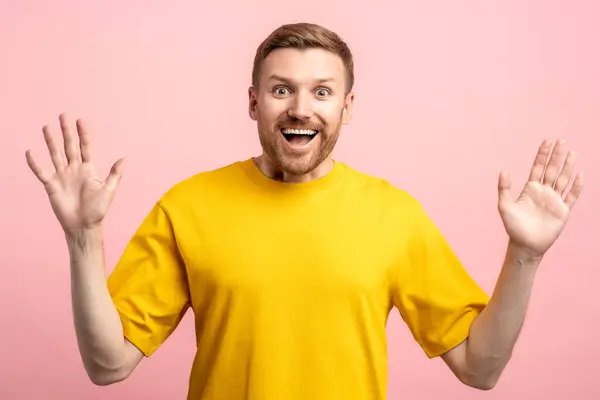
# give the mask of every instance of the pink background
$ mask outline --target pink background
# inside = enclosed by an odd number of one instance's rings
[[[461,386],[439,359],[427,360],[394,310],[389,322],[389,399],[598,399],[600,305],[594,292],[600,279],[600,259],[598,255],[600,114],[599,3],[592,1],[374,1],[371,6],[345,1],[172,1],[42,1],[4,0],[0,5],[0,83],[2,208],[0,304],[0,399],[184,399],[194,348],[191,314],[155,356],[143,362],[126,382],[107,388],[96,388],[88,381],[78,355],[71,315],[68,261],[65,242],[40,184],[29,171],[23,154],[28,147],[50,167],[40,128],[50,122],[56,129],[58,112],[85,119],[91,128],[99,165],[104,172],[121,155],[130,161],[105,226],[107,260],[111,270],[129,238],[156,199],[174,183],[194,173],[259,153],[255,127],[247,115],[247,90],[255,47],[272,29],[286,22],[311,20],[336,30],[348,41],[356,57],[357,92],[354,121],[344,131],[335,156],[356,168],[386,178],[419,197],[474,277],[489,293],[493,289],[503,256],[505,237],[496,209],[497,171],[507,167],[512,173],[516,191],[521,188],[541,139],[564,137],[580,152],[578,168],[586,173],[587,186],[565,232],[546,259],[537,278],[529,315],[512,361],[496,390],[484,394]]]

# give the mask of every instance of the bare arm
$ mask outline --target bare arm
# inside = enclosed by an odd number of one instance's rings
[[[484,390],[492,389],[496,384],[512,355],[513,349],[520,334],[525,318],[530,299],[534,279],[540,260],[529,256],[514,246],[509,245],[505,261],[493,294],[488,305],[473,323],[468,340],[443,355],[442,358],[458,378],[467,385]]]
[[[110,296],[106,282],[106,271],[104,258],[103,239],[100,227],[68,234],[67,241],[70,257],[72,303],[76,333],[80,352],[85,368],[92,382],[98,385],[106,385],[121,381],[128,377],[143,358],[142,352],[124,338],[122,326],[119,316]]]
[[[510,193],[510,178],[507,173],[501,173],[498,184],[499,201],[498,208],[509,239],[507,252],[496,287],[488,305],[474,322],[470,330],[469,339],[442,357],[459,379],[468,385],[482,389],[490,389],[495,386],[510,358],[524,322],[537,269],[545,254],[561,234],[572,209],[583,189],[583,174],[576,175],[571,188],[567,190],[574,167],[575,152],[568,152],[562,166],[565,142],[560,140],[553,144],[545,140],[539,148],[527,183],[517,199],[513,200]]]
[[[124,338],[121,322],[107,287],[102,233],[101,226],[122,175],[123,158],[114,163],[108,176],[103,181],[98,175],[92,160],[92,149],[90,137],[81,120],[77,121],[77,135],[70,126],[64,113],[59,118],[63,141],[63,147],[59,144],[47,125],[43,127],[43,133],[55,171],[49,171],[41,167],[30,151],[26,151],[26,160],[33,173],[43,185],[53,210],[66,236],[70,259],[72,302],[77,339],[82,359],[89,377],[95,384],[105,385],[125,379],[142,359],[142,353]]]

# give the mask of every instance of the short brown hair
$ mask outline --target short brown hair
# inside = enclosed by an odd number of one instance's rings
[[[310,23],[296,23],[283,25],[272,32],[260,45],[257,50],[255,55],[252,73],[252,86],[257,87],[259,82],[260,68],[263,62],[270,53],[275,50],[281,48],[293,48],[298,49],[319,48],[327,50],[339,56],[342,60],[346,70],[346,91],[351,92],[354,82],[354,66],[352,53],[346,43],[334,32],[319,25]]]

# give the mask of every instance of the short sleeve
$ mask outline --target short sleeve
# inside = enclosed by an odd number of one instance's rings
[[[125,337],[148,357],[171,335],[178,325],[188,309],[190,300],[189,289],[185,267],[178,250],[172,226],[168,216],[160,204],[156,203],[128,243],[123,254],[108,279],[108,289],[120,316]]]
[[[400,245],[402,252],[397,270],[396,285],[393,295],[393,302],[416,340],[428,357],[432,358],[443,354],[467,339],[473,322],[487,304],[489,298],[467,272],[439,230],[417,202],[404,219],[401,237],[404,242]]]

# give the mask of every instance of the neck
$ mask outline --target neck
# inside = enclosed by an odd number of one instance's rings
[[[253,159],[255,163],[262,173],[271,179],[287,183],[301,183],[313,181],[321,178],[328,174],[333,169],[334,163],[331,157],[328,157],[320,164],[316,168],[305,174],[298,175],[287,172],[283,170],[265,157],[266,156],[262,155]]]

